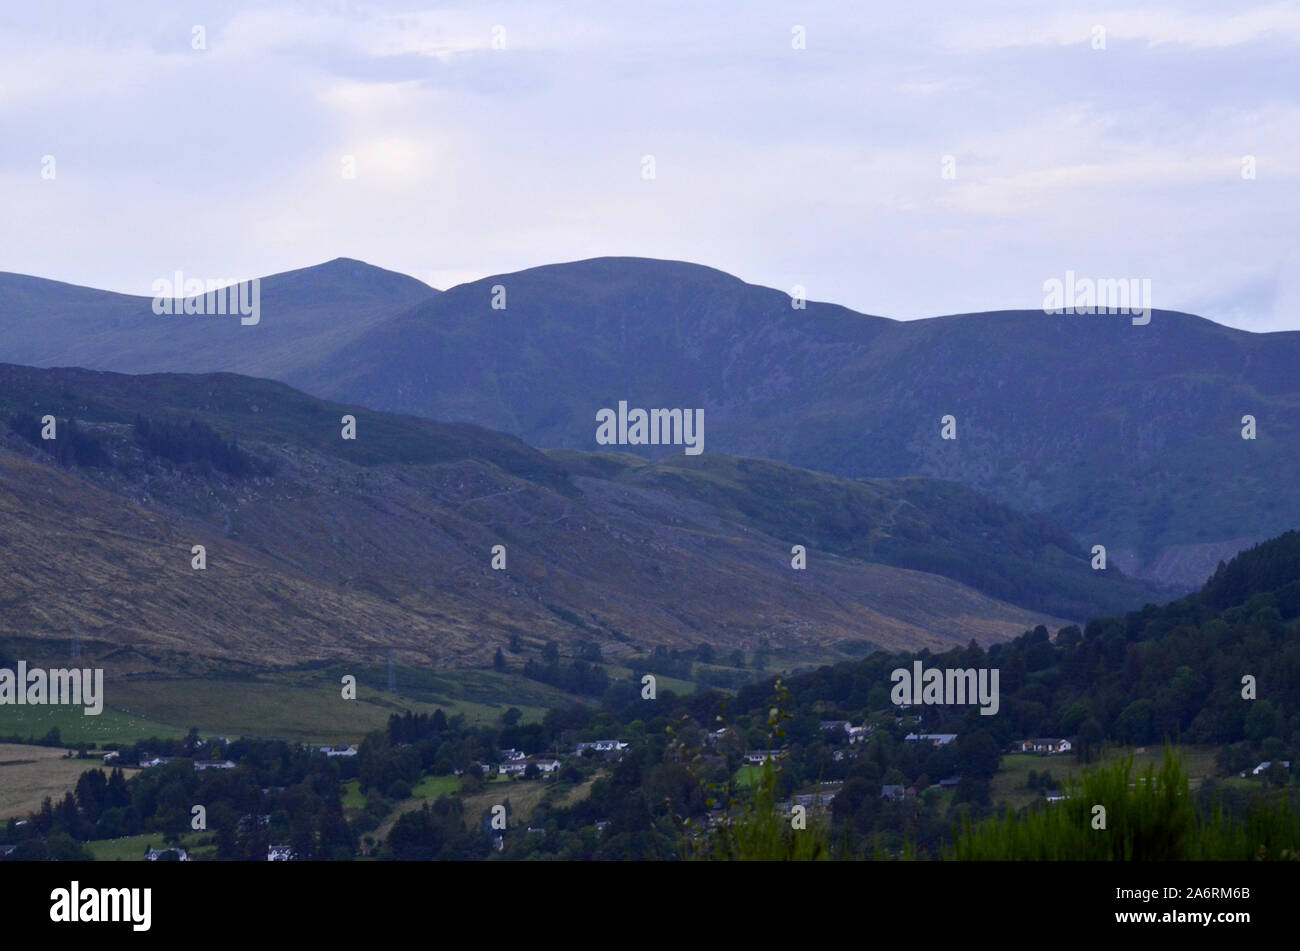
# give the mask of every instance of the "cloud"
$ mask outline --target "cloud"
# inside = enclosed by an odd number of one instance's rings
[[[1170,7],[1159,9],[1116,9],[1091,12],[1045,15],[1040,5],[1018,8],[1009,16],[959,17],[940,33],[940,42],[952,49],[968,51],[995,50],[1027,46],[1093,45],[1098,27],[1107,45],[1115,41],[1144,43],[1149,47],[1176,45],[1191,50],[1223,48],[1275,41],[1290,45],[1300,44],[1300,10],[1292,3],[1275,3],[1231,13],[1216,8],[1206,12],[1191,12]]]
[[[161,273],[258,275],[347,255],[443,285],[545,263],[613,253],[696,260],[781,289],[803,283],[812,297],[901,318],[1041,304],[1041,281],[1071,268],[1079,273],[1150,276],[1164,306],[1193,309],[1242,326],[1300,326],[1285,274],[1293,262],[1300,124],[1296,5],[1269,3],[1220,12],[1203,4],[1058,15],[1033,2],[956,2],[872,9],[848,2],[776,3],[670,2],[649,7],[588,2],[450,3],[433,10],[402,0],[360,5],[143,3],[106,10],[90,2],[22,7],[0,20],[0,183],[7,200],[0,250],[7,269],[140,293]],[[58,157],[58,179],[40,178],[43,155]],[[1094,23],[1107,27],[1107,49],[1090,48]],[[193,25],[205,26],[206,50],[192,49]],[[1241,178],[1243,156],[1255,156],[1256,179]],[[655,155],[656,179],[640,175],[645,154]],[[807,49],[793,48],[792,26],[805,27]],[[941,175],[945,155],[954,157],[956,178]]]

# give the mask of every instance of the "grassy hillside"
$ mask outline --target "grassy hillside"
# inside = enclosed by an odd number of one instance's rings
[[[1191,589],[1208,577],[1226,545],[1236,547],[1300,526],[1300,389],[1293,369],[1300,361],[1300,333],[1250,334],[1186,314],[1160,311],[1143,327],[1122,316],[1054,317],[1026,310],[896,322],[814,302],[796,311],[787,296],[692,264],[624,258],[606,258],[531,269],[461,286],[372,327],[351,351],[290,379],[310,392],[401,412],[477,422],[547,447],[594,448],[594,412],[626,398],[633,407],[702,407],[706,415],[706,451],[775,459],[805,468],[855,477],[927,476],[963,483],[1023,511],[1044,513],[1087,547],[1103,543],[1126,565]],[[491,286],[508,289],[508,310],[490,310]],[[950,413],[957,421],[957,439],[940,439],[940,419]],[[1256,416],[1258,439],[1241,440],[1241,418]]]
[[[626,398],[630,406],[704,408],[707,452],[771,459],[849,477],[925,476],[957,482],[1061,525],[1085,548],[1102,543],[1128,572],[1191,590],[1206,579],[1217,562],[1256,541],[1300,526],[1300,389],[1293,369],[1300,360],[1300,333],[1250,334],[1186,314],[1158,310],[1144,327],[1123,316],[1048,316],[1039,311],[998,312],[897,322],[814,301],[794,310],[788,296],[695,264],[634,258],[598,258],[497,275],[440,293],[410,279],[344,259],[263,280],[262,322],[250,328],[221,318],[155,317],[147,301],[15,275],[0,275],[1,361],[130,371],[231,371],[277,379],[327,399],[389,411],[483,425],[543,447],[594,449],[595,412]],[[940,419],[949,414],[957,420],[957,439],[940,439]],[[1239,438],[1244,414],[1257,419],[1257,439]],[[508,309],[492,310],[492,287],[507,288]]]
[[[552,451],[552,457],[565,462],[573,471],[589,472],[625,485],[656,489],[703,504],[722,515],[776,537],[838,555],[944,575],[1002,599],[1064,617],[1081,617],[1132,607],[1165,593],[1124,577],[1118,568],[1092,572],[1088,555],[1068,533],[1044,519],[1026,516],[959,484],[924,478],[853,480],[834,477],[772,462],[715,455],[670,457],[650,464],[631,456],[599,455]]]
[[[311,366],[350,347],[358,337],[391,314],[437,295],[437,291],[416,279],[342,257],[320,265],[260,278],[259,321],[245,326],[238,315],[156,315],[151,297],[119,294],[0,271],[0,313],[7,329],[0,347],[0,360],[40,366],[76,366],[136,373],[167,372],[231,372],[284,378],[283,372]],[[150,276],[174,281],[171,274]]]
[[[1036,538],[1037,554],[1069,543],[1062,533],[931,485],[853,482],[720,457],[686,469],[671,461],[648,467],[633,457],[545,454],[490,431],[324,403],[278,384],[230,375],[128,377],[107,373],[0,366],[0,480],[5,542],[0,559],[13,581],[0,613],[12,635],[65,646],[74,634],[125,670],[206,673],[210,662],[254,667],[331,659],[374,664],[394,650],[399,665],[487,667],[497,649],[519,640],[506,665],[517,671],[550,640],[569,653],[592,643],[612,662],[647,654],[656,646],[686,649],[702,644],[751,656],[779,650],[801,663],[835,656],[847,644],[939,647],[976,638],[987,643],[1114,599],[1137,604],[1143,591],[1120,578],[1091,572],[1075,550],[1054,555],[1061,590],[1082,586],[1077,602],[1047,599],[1048,587],[1004,583],[1025,572],[1019,536]],[[968,574],[969,584],[921,569],[941,568],[957,536],[988,551],[989,571]],[[808,571],[792,571],[789,551],[796,542],[811,552]],[[357,416],[357,440],[339,438],[343,412]],[[39,419],[56,416],[60,437],[43,441]],[[490,552],[498,544],[508,551],[508,569],[493,571]],[[205,545],[206,569],[192,568],[192,546]],[[846,504],[861,518],[843,525]]]

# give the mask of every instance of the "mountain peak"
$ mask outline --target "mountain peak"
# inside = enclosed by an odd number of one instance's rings
[[[262,281],[283,284],[287,282],[302,282],[310,284],[318,284],[322,282],[345,284],[351,289],[399,290],[408,295],[412,294],[437,295],[440,291],[409,275],[379,267],[358,259],[340,256],[322,263],[269,275]]]

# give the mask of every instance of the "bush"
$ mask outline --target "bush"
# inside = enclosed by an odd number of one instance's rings
[[[235,440],[228,442],[208,425],[196,419],[191,419],[186,423],[158,421],[137,414],[133,426],[136,440],[149,455],[167,460],[178,465],[194,464],[211,468],[237,477],[270,474],[267,466],[239,448]]]
[[[398,779],[390,784],[386,792],[386,797],[393,800],[403,800],[411,797],[412,791],[411,785],[404,780]]]
[[[1180,756],[1168,747],[1159,773],[1149,766],[1142,776],[1133,777],[1131,757],[1113,766],[1088,772],[1080,783],[1068,782],[1065,801],[1035,806],[1019,815],[1006,814],[973,826],[968,817],[958,832],[952,858],[968,861],[1000,860],[1019,861],[1234,861],[1300,858],[1300,825],[1283,795],[1258,796],[1241,815],[1232,815],[1220,801],[1209,812],[1197,810]],[[1105,807],[1105,829],[1093,828],[1097,818],[1096,806]]]

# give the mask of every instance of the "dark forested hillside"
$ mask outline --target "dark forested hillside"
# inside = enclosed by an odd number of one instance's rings
[[[953,728],[987,730],[1002,745],[1019,736],[1077,736],[1084,747],[1109,739],[1138,745],[1169,739],[1220,745],[1243,744],[1242,763],[1254,755],[1283,759],[1300,748],[1300,532],[1291,532],[1246,551],[1219,570],[1200,592],[1170,603],[1061,629],[1053,638],[1041,627],[984,652],[975,647],[936,655],[875,655],[866,660],[829,667],[789,680],[790,693],[804,706],[826,704],[845,713],[888,708],[889,672],[922,656],[930,666],[999,668],[1002,695],[999,715],[987,717],[950,708],[924,708],[925,720]],[[758,708],[771,693],[770,684],[743,689],[736,701],[742,709]]]

